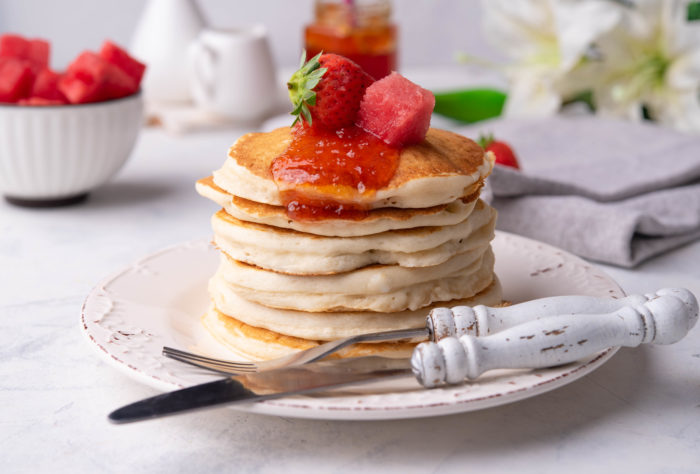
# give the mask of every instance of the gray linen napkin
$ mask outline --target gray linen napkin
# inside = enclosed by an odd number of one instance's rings
[[[458,130],[473,139],[481,133],[491,133],[511,144],[521,163],[522,172],[498,166],[489,179],[491,203],[499,212],[497,228],[553,244],[586,258],[627,267],[631,267],[648,258],[700,237],[700,136],[688,135],[650,124],[638,124],[591,117],[558,117],[544,119],[518,120],[508,119],[496,120]]]

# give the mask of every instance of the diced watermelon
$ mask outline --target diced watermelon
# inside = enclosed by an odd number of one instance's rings
[[[39,106],[50,106],[65,105],[67,101],[63,100],[56,100],[48,99],[41,97],[32,97],[25,99],[21,99],[17,102],[18,105]]]
[[[64,77],[60,79],[58,87],[71,103],[83,103],[107,100],[126,96],[134,93],[138,86],[134,79],[116,66],[108,62],[98,55],[89,51],[85,51],[70,65]]]
[[[18,35],[6,34],[0,37],[0,56],[5,57],[11,57],[19,59],[24,59],[29,61],[38,69],[47,68],[49,63],[50,47],[49,43],[45,40],[37,39],[28,40]]]
[[[59,80],[61,79],[62,75],[47,68],[41,71],[35,78],[30,97],[33,98],[42,98],[47,100],[56,101],[67,103],[68,101],[64,94],[58,89]]]
[[[18,101],[20,99],[28,97],[31,91],[34,77],[30,63],[26,60],[10,58],[3,58],[0,62],[0,102],[11,103]]]
[[[78,73],[67,72],[59,81],[58,87],[60,92],[64,94],[70,103],[76,104],[83,103],[95,102],[106,99],[100,96],[99,84],[89,76],[79,77]]]
[[[35,63],[43,68],[49,67],[50,51],[50,45],[47,41],[39,39],[30,40],[27,55],[27,59]]]
[[[133,78],[138,87],[145,71],[146,65],[133,58],[124,50],[110,41],[105,41],[100,51],[100,56],[111,64],[113,64],[119,68],[132,78]]]
[[[431,116],[435,103],[434,95],[429,91],[415,84],[394,71],[388,76],[375,82],[367,88],[363,97],[356,122],[358,126],[377,136],[392,146],[398,147],[423,142],[429,127]]]
[[[15,57],[23,56],[27,48],[28,42],[26,39],[18,35],[8,34],[0,35],[0,56],[5,57]]]

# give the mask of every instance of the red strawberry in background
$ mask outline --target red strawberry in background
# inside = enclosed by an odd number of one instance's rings
[[[510,146],[506,143],[502,141],[494,139],[493,135],[488,135],[486,136],[481,136],[477,142],[485,149],[483,150],[492,152],[495,156],[495,163],[501,165],[511,167],[517,169],[521,169],[515,154]]]
[[[366,73],[354,62],[342,56],[334,54],[324,54],[320,53],[307,62],[304,54],[298,71],[294,73],[287,84],[290,98],[294,106],[292,114],[297,116],[294,123],[300,119],[313,126],[334,130],[354,124],[360,105],[361,100],[367,87],[374,82],[373,78]]]

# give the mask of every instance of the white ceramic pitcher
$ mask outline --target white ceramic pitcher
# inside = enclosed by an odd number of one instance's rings
[[[149,0],[140,19],[132,40],[131,50],[136,57],[147,63],[148,67],[142,84],[146,99],[152,102],[187,102],[191,100],[190,86],[187,71],[187,51],[190,44],[205,26],[202,14],[193,0]]]
[[[209,112],[232,119],[245,121],[261,119],[272,110],[277,100],[276,73],[265,27],[260,24],[249,28],[233,29],[205,29],[191,45],[189,52],[190,81],[192,88],[192,95],[197,106]]]

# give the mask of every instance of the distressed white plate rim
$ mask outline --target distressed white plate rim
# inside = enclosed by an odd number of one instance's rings
[[[176,245],[147,256],[106,278],[93,289],[85,300],[81,313],[81,327],[91,344],[105,360],[134,379],[162,391],[166,391],[210,380],[216,377],[198,369],[167,359],[161,355],[162,346],[169,345],[217,356],[232,356],[203,329],[199,321],[208,303],[206,284],[218,264],[218,252],[205,239]],[[476,410],[521,400],[565,385],[591,372],[610,358],[618,349],[611,348],[574,363],[550,369],[494,371],[487,373],[476,381],[453,387],[424,390],[413,380],[379,382],[331,393],[291,397],[232,406],[237,409],[258,413],[291,417],[329,419],[393,419],[432,416]],[[549,245],[512,234],[498,232],[492,246],[496,255],[496,271],[503,285],[505,299],[516,302],[542,297],[569,294],[621,297],[625,294],[614,280],[598,268],[569,253]]]

